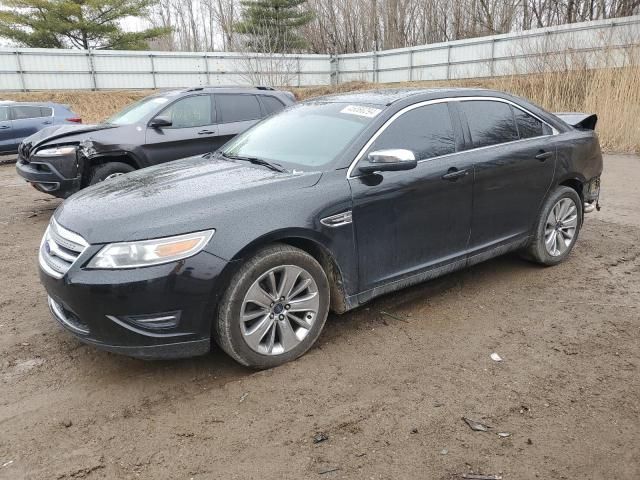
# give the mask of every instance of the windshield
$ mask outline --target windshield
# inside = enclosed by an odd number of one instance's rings
[[[104,123],[118,125],[127,125],[139,122],[150,113],[158,109],[168,103],[169,99],[165,97],[147,97],[127,107],[105,120]]]
[[[223,149],[222,153],[229,156],[246,157],[255,157],[272,162],[304,168],[316,168],[325,166],[332,162],[373,119],[382,110],[371,106],[340,103],[326,103],[314,102],[296,105],[276,115],[270,117],[234,139]]]

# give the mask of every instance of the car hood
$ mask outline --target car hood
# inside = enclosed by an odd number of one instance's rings
[[[65,124],[47,127],[35,133],[23,140],[22,144],[30,151],[34,148],[44,144],[56,141],[56,143],[79,142],[86,139],[85,134],[105,130],[123,129],[131,126],[128,125],[124,126],[120,126],[101,124],[92,125],[80,124]]]
[[[62,226],[82,236],[91,244],[147,239],[217,228],[216,219],[223,216],[227,222],[235,211],[240,211],[253,204],[260,210],[281,188],[289,191],[315,185],[322,175],[318,172],[281,173],[246,162],[234,161],[198,156],[154,166],[114,178],[80,191],[69,198],[56,210],[55,219]],[[236,222],[249,221],[245,218],[236,218]]]

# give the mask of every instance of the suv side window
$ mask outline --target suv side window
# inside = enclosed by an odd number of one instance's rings
[[[447,103],[439,103],[415,108],[403,114],[391,123],[374,142],[369,151],[385,149],[407,149],[413,151],[417,160],[421,160],[454,153],[456,149],[454,131]]]
[[[0,121],[8,121],[9,119],[9,109],[6,107],[0,107]]]
[[[518,133],[511,108],[509,104],[502,102],[487,100],[460,101],[461,108],[467,120],[474,148],[495,145],[520,139]]]
[[[171,128],[190,128],[210,125],[214,123],[212,119],[211,95],[196,95],[183,98],[172,104],[164,110],[160,112],[159,116],[167,117],[171,120],[172,124]]]
[[[281,110],[285,108],[284,104],[276,98],[271,96],[263,95],[261,98],[262,103],[267,115],[270,115]]]
[[[13,116],[13,120],[36,118],[47,116],[51,116],[51,111],[50,109],[37,106],[12,106],[11,108]],[[43,114],[43,110],[48,111],[48,115],[47,114]]]
[[[532,138],[551,134],[551,128],[541,121],[524,111],[516,107],[512,107],[516,121],[517,129],[518,127],[519,137],[522,139]]]
[[[221,123],[239,122],[260,119],[262,116],[259,102],[255,95],[247,94],[216,94],[215,99]]]

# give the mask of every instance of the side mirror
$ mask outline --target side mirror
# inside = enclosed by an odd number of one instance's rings
[[[172,122],[168,117],[162,116],[158,116],[151,120],[149,124],[150,127],[157,128],[169,127],[172,126]]]
[[[417,161],[413,152],[405,149],[386,149],[372,152],[368,154],[367,161],[358,166],[358,170],[363,173],[368,174],[381,171],[397,171],[414,169],[417,165]]]

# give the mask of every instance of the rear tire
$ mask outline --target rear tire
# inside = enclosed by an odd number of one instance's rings
[[[312,256],[297,248],[282,244],[276,244],[260,250],[247,260],[233,276],[220,302],[213,330],[213,338],[225,352],[240,364],[256,369],[265,369],[275,367],[300,357],[315,343],[323,328],[328,314],[330,295],[329,284],[325,273],[320,265]]]
[[[583,220],[583,214],[582,201],[574,189],[564,186],[559,186],[545,201],[538,216],[533,239],[523,252],[523,256],[527,259],[546,266],[557,265],[567,258],[575,245]]]
[[[110,162],[98,165],[92,168],[89,180],[88,185],[93,185],[113,177],[131,172],[136,169],[132,166],[122,162]]]

